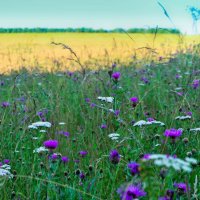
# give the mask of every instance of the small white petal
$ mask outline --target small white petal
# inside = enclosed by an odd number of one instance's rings
[[[195,129],[190,129],[190,131],[192,131],[196,132],[200,131],[200,128],[193,128]]]
[[[60,122],[59,125],[65,125],[67,123],[63,122]]]
[[[185,160],[190,163],[195,164],[197,164],[197,160],[193,158],[186,157]]]
[[[178,116],[174,119],[184,120],[187,119],[191,119],[191,116],[187,115],[185,116]]]
[[[110,103],[113,103],[114,98],[112,97],[99,97],[96,99]]]

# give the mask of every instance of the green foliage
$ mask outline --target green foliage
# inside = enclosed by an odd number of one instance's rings
[[[40,33],[59,32],[65,32],[90,33],[110,33],[108,32],[115,33],[122,33],[126,32],[131,33],[154,33],[156,32],[156,28],[151,28],[147,29],[141,28],[132,28],[127,30],[122,28],[117,28],[112,30],[100,29],[96,29],[83,27],[79,28],[41,28],[37,27],[39,28],[0,28],[0,33]],[[180,34],[180,31],[177,29],[171,29],[163,28],[159,28],[158,31],[158,33],[165,33]]]

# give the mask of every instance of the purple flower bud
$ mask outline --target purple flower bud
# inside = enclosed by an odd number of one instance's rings
[[[90,98],[85,98],[85,102],[88,103],[90,102]]]
[[[173,139],[174,139],[181,136],[182,134],[182,130],[179,129],[177,130],[173,128],[171,129],[169,129],[165,130],[164,135],[164,136],[169,137]]]
[[[5,164],[9,164],[10,162],[10,160],[9,159],[5,159],[4,162]]]
[[[102,124],[101,127],[101,129],[106,129],[107,127],[107,125],[106,124]]]
[[[118,164],[120,160],[120,155],[117,150],[111,150],[109,158],[112,163],[114,164]]]
[[[112,74],[112,78],[117,81],[118,81],[121,75],[120,72],[115,72]]]
[[[188,188],[187,187],[186,183],[181,183],[183,182],[179,183],[174,183],[174,187],[175,187],[180,191],[178,192],[185,193],[190,189]]]
[[[135,162],[131,162],[127,165],[132,175],[134,175],[139,174],[140,170],[139,168],[140,166],[141,165]]]
[[[139,197],[146,196],[146,193],[143,189],[142,190],[140,185],[135,185],[129,184],[131,185],[125,186],[125,185],[121,187],[117,190],[117,192],[120,196],[120,199],[123,200],[129,200],[138,199]]]
[[[146,77],[142,77],[140,80],[144,82],[145,84],[149,83],[149,81]]]
[[[69,163],[69,158],[65,156],[62,156],[61,159],[61,160],[65,165],[68,161]]]
[[[118,116],[120,112],[120,110],[115,110],[114,113],[117,117]]]
[[[154,118],[147,118],[147,121],[150,122],[155,121]]]
[[[81,151],[78,153],[82,156],[80,157],[84,157],[89,153],[87,151]]]
[[[90,106],[92,108],[93,108],[97,105],[95,103],[91,103]]]
[[[46,148],[51,149],[56,149],[58,145],[58,141],[56,140],[48,140],[43,143],[43,144]]]
[[[50,160],[51,158],[54,162],[58,157],[59,156],[55,153],[54,153],[50,156]]]
[[[196,89],[198,88],[200,84],[200,80],[194,80],[192,84],[192,86],[195,90]]]
[[[82,171],[79,176],[81,180],[85,179],[85,175]]]
[[[1,86],[4,86],[5,84],[4,80],[3,82],[2,80],[0,83]]]
[[[8,102],[2,102],[1,105],[1,107],[5,108],[10,106],[10,103]]]
[[[135,104],[138,103],[138,98],[136,97],[131,97],[130,100],[132,102]]]
[[[152,154],[145,154],[142,158],[142,160],[149,160],[150,159],[150,155]]]

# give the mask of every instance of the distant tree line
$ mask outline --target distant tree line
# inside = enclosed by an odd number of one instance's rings
[[[157,28],[147,28],[149,29],[141,28],[132,28],[128,29],[118,28],[110,30],[103,29],[99,29],[87,28],[84,27],[80,28],[0,28],[0,33],[42,33],[61,32],[66,32],[85,33],[125,33],[123,32],[132,33],[156,33],[154,32],[161,33],[165,33],[180,34],[180,31],[177,29],[161,28],[155,29]]]

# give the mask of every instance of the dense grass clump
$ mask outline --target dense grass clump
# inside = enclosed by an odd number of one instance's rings
[[[200,171],[199,167],[200,127],[200,69],[199,65],[200,59],[196,54],[179,54],[168,62],[153,63],[138,70],[133,66],[114,66],[107,70],[87,71],[85,76],[78,72],[37,73],[24,71],[0,76],[0,161],[0,199],[121,199],[157,199],[161,197],[165,199],[200,199],[199,183]]]

